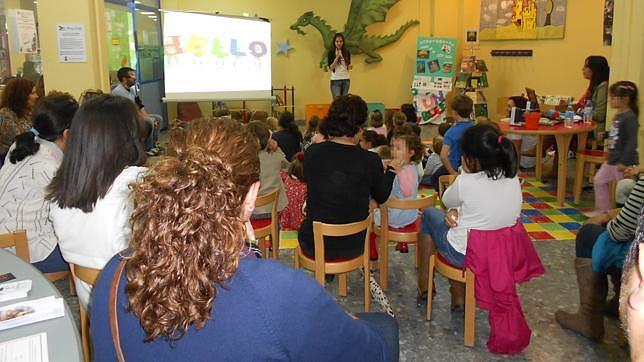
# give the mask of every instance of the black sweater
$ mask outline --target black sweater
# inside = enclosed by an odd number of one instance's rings
[[[314,247],[312,221],[319,221],[332,224],[344,224],[363,220],[368,216],[370,197],[379,203],[385,202],[389,196],[395,175],[392,171],[384,172],[381,160],[375,153],[364,150],[358,146],[338,144],[330,141],[312,145],[306,151],[304,157],[304,171],[308,189],[307,200],[307,213],[298,235],[299,243],[304,252],[314,256]],[[353,257],[362,254],[364,243],[364,233],[345,237],[325,237],[325,259]]]

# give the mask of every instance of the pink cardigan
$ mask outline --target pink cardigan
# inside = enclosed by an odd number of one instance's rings
[[[531,331],[528,326],[522,311],[519,298],[516,292],[515,283],[527,281],[544,273],[544,268],[521,221],[517,221],[514,226],[491,231],[470,230],[468,240],[464,268],[470,268],[475,275],[475,295],[478,307],[489,311],[490,334],[487,345],[490,352],[504,354],[516,354],[524,350],[530,343]]]

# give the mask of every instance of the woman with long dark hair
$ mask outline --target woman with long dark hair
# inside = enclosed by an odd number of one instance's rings
[[[330,85],[332,96],[335,97],[348,94],[349,91],[350,81],[349,71],[351,70],[351,55],[346,47],[344,35],[341,33],[336,33],[333,39],[333,43],[329,47],[327,58],[329,70],[331,71],[331,78]]]
[[[27,233],[30,260],[33,265],[43,273],[63,271],[68,269],[58,246],[58,240],[49,216],[50,202],[45,200],[46,189],[62,161],[72,120],[78,108],[76,100],[70,94],[63,93],[43,97],[34,110],[33,127],[28,131],[17,136],[15,143],[11,146],[7,162],[0,170],[0,233],[12,232],[18,229],[25,229]]]
[[[280,129],[272,134],[272,138],[276,141],[279,147],[284,153],[286,158],[289,162],[292,161],[295,154],[301,151],[301,147],[303,139],[302,135],[297,125],[291,112],[286,111],[282,113],[281,112],[278,123]]]
[[[595,132],[604,132],[605,128],[608,93],[608,82],[610,69],[606,58],[602,56],[588,56],[585,60],[582,72],[584,78],[589,80],[589,84],[584,94],[576,104],[575,108],[579,109],[584,107],[587,100],[591,100],[593,108],[593,120],[597,122],[598,126]]]
[[[96,96],[84,102],[76,114],[72,123],[66,156],[49,186],[47,199],[53,201],[50,216],[59,240],[60,251],[67,262],[100,270],[110,258],[128,245],[131,231],[129,222],[133,203],[130,197],[130,184],[136,181],[147,169],[142,166],[145,161],[145,153],[139,136],[138,111],[135,104],[126,98],[107,94]],[[92,286],[76,279],[76,288],[79,301],[87,308]]]

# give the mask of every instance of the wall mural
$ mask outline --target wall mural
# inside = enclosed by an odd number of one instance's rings
[[[401,38],[405,31],[414,26],[419,24],[419,20],[409,20],[392,34],[381,36],[371,36],[366,34],[366,27],[372,24],[385,21],[386,15],[390,8],[400,0],[352,0],[348,18],[343,32],[348,50],[352,55],[364,53],[367,57],[364,62],[369,63],[381,62],[382,58],[377,52],[377,50],[395,42]],[[306,34],[301,28],[311,25],[320,32],[325,47],[320,62],[320,68],[327,67],[327,48],[331,43],[336,32],[327,22],[318,16],[311,10],[301,15],[298,19],[290,28],[302,36]]]
[[[481,0],[480,33],[480,40],[539,39],[564,39],[564,34],[567,4],[567,0]]]

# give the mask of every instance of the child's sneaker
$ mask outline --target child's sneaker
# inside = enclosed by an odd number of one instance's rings
[[[403,243],[399,243],[401,244],[400,249],[400,253],[407,253],[409,252],[408,247],[408,243],[404,242]]]

